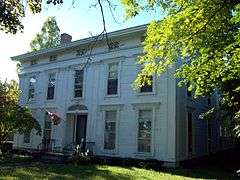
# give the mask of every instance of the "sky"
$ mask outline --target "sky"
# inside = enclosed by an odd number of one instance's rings
[[[23,54],[30,51],[30,47],[29,45],[31,41],[40,30],[44,22],[48,17],[52,16],[56,16],[57,23],[60,29],[61,33],[68,33],[73,37],[73,41],[88,37],[92,34],[95,35],[101,32],[103,28],[102,24],[102,20],[101,13],[99,8],[89,7],[97,1],[95,0],[89,0],[85,1],[75,0],[75,4],[72,6],[72,0],[65,1],[62,5],[44,5],[42,12],[34,15],[26,9],[26,16],[22,20],[24,27],[23,33],[18,33],[14,35],[5,33],[0,31],[0,80],[9,80],[13,79],[18,81],[18,78],[16,70],[16,62],[11,61],[10,57],[18,55]],[[119,3],[115,3],[116,7],[114,14],[115,19],[113,18],[109,9],[106,5],[103,4],[104,8],[104,13],[106,21],[106,28],[108,32],[111,32],[117,30],[140,25],[148,23],[153,20],[158,20],[163,17],[163,16],[160,10],[151,11],[142,13],[136,17],[132,18],[128,20],[125,20],[124,15],[124,8],[123,10]]]

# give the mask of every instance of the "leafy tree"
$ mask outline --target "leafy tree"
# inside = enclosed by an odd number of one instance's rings
[[[149,82],[149,77],[155,73],[159,75],[176,63],[177,60],[181,61],[181,66],[177,66],[176,77],[181,78],[180,85],[189,84],[189,90],[194,91],[195,97],[202,96],[209,96],[212,92],[216,91],[220,92],[221,97],[219,110],[224,117],[229,120],[230,124],[235,127],[236,132],[240,137],[240,55],[240,0],[149,0],[145,1],[139,0],[120,0],[123,6],[126,10],[126,17],[130,18],[137,15],[145,10],[153,10],[159,8],[165,12],[165,17],[160,21],[155,21],[149,24],[144,45],[144,55],[139,59],[139,63],[143,64],[144,68],[135,81],[137,86],[142,86],[145,82]],[[15,2],[8,0],[2,0],[0,5],[0,26],[7,31],[14,33],[18,30],[23,28],[18,17],[24,16],[22,9],[22,3],[16,1],[14,8],[21,9],[17,11],[12,11],[11,6]],[[40,12],[42,3],[41,1],[32,0],[27,2],[32,4],[31,8],[33,12]],[[59,4],[63,3],[63,0],[47,0],[47,3]],[[4,14],[5,9],[11,13]],[[212,110],[208,112],[214,112],[217,110]],[[8,6],[6,2],[10,2]],[[111,2],[109,0],[104,1]]]
[[[139,58],[139,63],[143,64],[144,68],[138,76],[135,82],[138,85],[142,86],[145,79],[148,80],[149,76],[155,73],[159,75],[174,64],[176,65],[176,61],[181,61],[181,66],[177,66],[176,77],[181,78],[179,85],[189,84],[189,90],[194,91],[195,97],[202,96],[208,96],[215,91],[221,92],[220,109],[212,109],[207,113],[216,112],[230,122],[230,127],[235,127],[236,133],[240,136],[240,0],[173,0],[152,0],[146,1],[134,0],[121,0],[127,12],[127,18],[135,16],[143,10],[160,8],[165,12],[166,16],[160,21],[155,21],[149,24],[144,45],[144,55]]]
[[[60,44],[60,30],[57,24],[55,17],[49,17],[44,23],[40,33],[37,33],[36,37],[31,41],[30,46],[32,51],[36,51],[41,49],[48,48],[56,46]]]
[[[30,9],[31,12],[35,14],[35,13],[39,13],[41,10],[41,5],[40,1],[36,0],[28,0],[27,2],[21,1],[23,0],[0,0],[0,29],[1,31],[5,31],[6,33],[10,33],[14,34],[18,31],[20,31],[24,28],[21,22],[21,18],[25,16],[24,7],[25,2]]]
[[[33,118],[29,109],[25,107],[22,107],[18,105],[19,92],[17,83],[14,81],[12,81],[8,83],[7,81],[3,82],[0,81],[0,154],[1,152],[1,148],[4,143],[10,135],[18,132],[19,133],[29,132],[33,129],[35,129],[38,135],[42,134],[41,133],[41,127],[36,119]]]

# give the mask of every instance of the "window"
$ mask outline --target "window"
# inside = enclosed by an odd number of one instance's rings
[[[30,143],[30,132],[25,132],[27,133],[24,133],[23,139],[24,143]]]
[[[138,119],[138,152],[151,152],[151,146],[152,128],[152,110],[139,110]]]
[[[192,122],[192,113],[188,113],[187,116],[188,122],[187,120],[188,126],[188,153],[192,153],[193,149],[193,141],[192,143],[193,139]]]
[[[52,61],[56,61],[57,59],[57,55],[52,55],[51,57],[50,55],[49,61],[51,62]]]
[[[30,63],[31,67],[33,65],[35,65],[37,64],[37,60],[31,60]]]
[[[149,92],[153,92],[153,76],[150,76],[149,79],[151,83],[152,84],[148,84],[147,82],[140,88],[140,92],[143,93]]]
[[[74,89],[74,98],[82,97],[83,95],[83,81],[84,71],[82,70],[75,70],[75,74]]]
[[[86,54],[87,53],[87,49],[78,49],[76,52],[76,56],[82,56]]]
[[[47,100],[55,99],[54,98],[54,93],[55,89],[56,77],[55,79],[56,74],[54,73],[50,73],[49,76],[48,84],[47,95]]]
[[[116,137],[116,125],[117,115],[117,111],[105,111],[105,122],[104,139],[104,149],[110,150],[114,150],[115,149]]]
[[[49,119],[48,113],[46,112],[45,116],[44,131],[43,133],[44,139],[49,139],[47,140],[51,139],[51,135],[52,125],[51,121]]]
[[[120,47],[120,43],[117,41],[113,41],[115,42],[110,42],[109,45],[109,50],[111,50],[116,49]]]
[[[108,74],[107,89],[107,95],[113,95],[118,94],[118,63],[111,63],[110,65],[109,63],[108,70]]]
[[[29,100],[34,99],[35,89],[36,80],[36,76],[32,76],[31,78],[30,76],[29,83],[29,87],[28,98]]]

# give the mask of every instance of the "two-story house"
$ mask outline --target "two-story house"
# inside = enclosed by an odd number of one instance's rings
[[[20,104],[31,108],[33,115],[40,123],[43,131],[42,136],[37,136],[34,132],[14,135],[14,148],[38,148],[47,138],[49,145],[48,150],[63,152],[72,148],[84,141],[86,145],[92,146],[94,155],[100,156],[145,159],[155,159],[164,162],[166,166],[174,166],[180,161],[208,154],[211,151],[215,151],[220,148],[221,127],[218,121],[209,122],[198,117],[204,110],[216,103],[214,97],[194,100],[185,87],[181,88],[177,87],[178,80],[174,78],[174,66],[159,77],[152,77],[152,83],[137,90],[133,89],[132,85],[141,67],[136,63],[137,57],[143,52],[142,41],[147,27],[143,25],[109,33],[110,48],[103,39],[96,42],[93,37],[67,43],[68,35],[63,35],[65,39],[61,46],[28,53],[13,57],[12,60],[21,62],[23,68],[19,74],[21,94]],[[55,113],[61,119],[59,124],[55,125],[50,122],[46,111]],[[89,48],[93,43],[94,46],[89,57]]]

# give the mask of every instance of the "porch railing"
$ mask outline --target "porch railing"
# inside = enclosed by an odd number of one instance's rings
[[[92,156],[93,155],[95,142],[88,142],[82,141],[80,144],[75,143],[77,142],[72,142],[66,145],[63,149],[63,153],[66,154],[73,154],[79,144],[79,148],[82,152],[87,152],[88,154]]]
[[[44,139],[46,138],[42,139],[42,141],[37,147],[38,151],[45,152],[52,152],[54,147],[55,147],[55,139]]]

